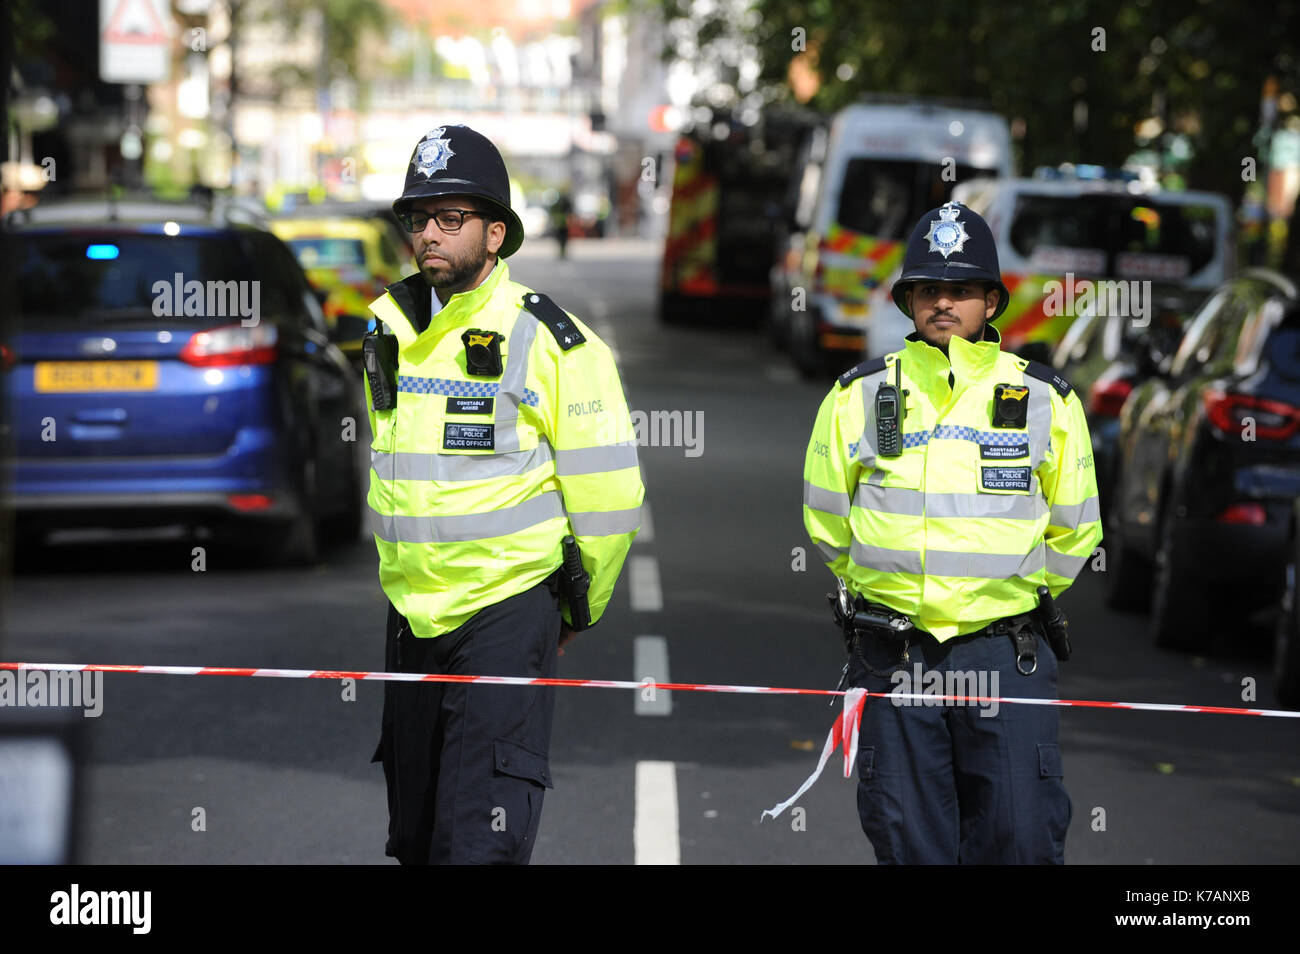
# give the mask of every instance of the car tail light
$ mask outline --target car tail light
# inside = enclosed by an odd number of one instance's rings
[[[1229,524],[1242,524],[1254,526],[1262,526],[1266,524],[1267,514],[1263,505],[1256,503],[1240,503],[1231,505],[1215,518],[1217,522]]]
[[[277,332],[273,325],[259,323],[251,327],[236,325],[223,326],[194,334],[180,352],[180,358],[191,365],[203,367],[214,367],[272,363],[276,357]]]
[[[1300,427],[1300,409],[1281,402],[1207,388],[1202,397],[1208,418],[1213,426],[1225,435],[1240,436],[1253,424],[1255,438],[1261,440],[1284,440],[1290,438]]]
[[[0,367],[4,371],[9,371],[16,365],[16,355],[14,351],[6,345],[0,345]]]
[[[1091,415],[1104,417],[1118,417],[1133,388],[1132,382],[1122,377],[1105,381],[1098,381],[1093,384],[1089,394]]]
[[[270,508],[274,502],[272,498],[263,494],[231,494],[226,497],[228,502],[234,509],[244,512],[262,511]]]

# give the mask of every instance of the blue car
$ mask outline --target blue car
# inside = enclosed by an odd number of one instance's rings
[[[14,512],[17,564],[23,563],[24,542],[61,528],[201,527],[264,556],[287,562],[314,562],[323,541],[355,539],[361,527],[363,474],[356,441],[365,437],[359,380],[327,333],[322,311],[295,258],[257,216],[228,201],[199,205],[145,201],[82,200],[50,203],[10,215],[0,236],[8,266],[10,319],[4,342],[5,434],[10,463],[5,499]]]

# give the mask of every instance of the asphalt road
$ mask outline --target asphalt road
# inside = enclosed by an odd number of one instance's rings
[[[616,348],[632,408],[653,421],[681,421],[675,446],[648,446],[671,434],[651,432],[641,452],[650,516],[602,624],[577,639],[559,665],[561,676],[829,688],[837,679],[843,656],[824,601],[832,579],[807,544],[800,513],[802,459],[816,409],[828,385],[800,382],[760,335],[741,330],[663,327],[654,319],[655,248],[639,242],[572,243],[570,260],[556,263],[552,245],[539,241],[512,260],[512,273],[585,319]],[[369,761],[378,736],[382,686],[315,681],[109,674],[105,678],[102,716],[84,720],[90,751],[80,860],[97,863],[385,863],[386,805],[381,770]],[[548,794],[534,863],[831,864],[874,860],[857,820],[854,782],[840,778],[838,753],[794,813],[760,823],[760,812],[789,797],[811,771],[836,712],[820,698],[678,692],[646,701],[627,690],[560,689],[552,749],[555,790]],[[0,655],[9,660],[331,669],[381,669],[384,608],[372,542],[358,539],[307,570],[251,570],[212,551],[205,571],[192,570],[189,541],[50,547],[10,583]],[[1300,845],[1300,724],[1292,720],[1080,708],[1062,710],[1062,749],[1074,809],[1066,860],[1073,864],[1295,863]],[[1142,617],[1106,611],[1099,574],[1089,568],[1060,602],[1070,614],[1076,657],[1062,668],[1062,697],[1232,706],[1272,704],[1271,680],[1258,633],[1238,622],[1242,650],[1232,658],[1203,659],[1154,649]],[[1255,680],[1256,700],[1242,702],[1246,678]]]

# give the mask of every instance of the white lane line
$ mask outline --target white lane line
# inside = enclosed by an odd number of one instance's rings
[[[644,555],[634,555],[629,558],[629,568],[631,599],[631,606],[634,611],[661,611],[663,604],[657,560],[654,556]]]
[[[667,643],[665,637],[645,635],[634,637],[634,680],[643,683],[648,679],[657,684],[670,683]],[[672,711],[672,691],[645,686],[634,694],[634,714],[642,716],[670,716]]]
[[[680,865],[680,853],[678,815],[678,801],[674,762],[640,761],[636,765],[634,840],[634,856],[636,865]]]
[[[643,501],[640,514],[641,520],[641,527],[633,543],[650,543],[654,541],[654,526],[651,511],[650,504]]]

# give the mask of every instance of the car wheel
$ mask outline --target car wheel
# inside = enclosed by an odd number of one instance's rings
[[[790,321],[789,348],[791,357],[796,367],[805,379],[813,380],[827,376],[827,362],[819,348],[816,339],[815,317],[812,311],[801,311],[792,313]]]
[[[1286,588],[1282,602],[1282,610],[1279,614],[1276,632],[1274,659],[1275,693],[1279,704],[1287,708],[1295,709],[1300,708],[1300,611],[1296,599],[1296,568],[1294,556],[1291,556],[1286,569]]]
[[[287,526],[283,525],[268,536],[268,555],[274,564],[289,566],[307,566],[319,561],[321,536],[318,512],[318,487],[314,460],[307,460],[300,483],[300,513]]]
[[[1110,547],[1105,576],[1105,600],[1108,607],[1119,610],[1145,612],[1150,605],[1151,593],[1152,565],[1144,556],[1125,544],[1116,519],[1112,518],[1114,529],[1107,531],[1108,539],[1114,541]]]
[[[1210,604],[1205,594],[1205,587],[1190,578],[1186,561],[1181,558],[1172,544],[1173,514],[1168,514],[1165,518],[1156,560],[1152,598],[1151,631],[1157,646],[1168,649],[1189,650],[1205,649],[1208,643]]]
[[[350,456],[348,470],[349,475],[343,509],[326,518],[321,525],[322,536],[327,544],[343,544],[355,541],[361,531],[364,504],[361,487],[361,479],[355,462]]]
[[[672,326],[686,324],[690,318],[690,306],[683,296],[665,293],[661,293],[658,306],[658,317],[662,324]]]

